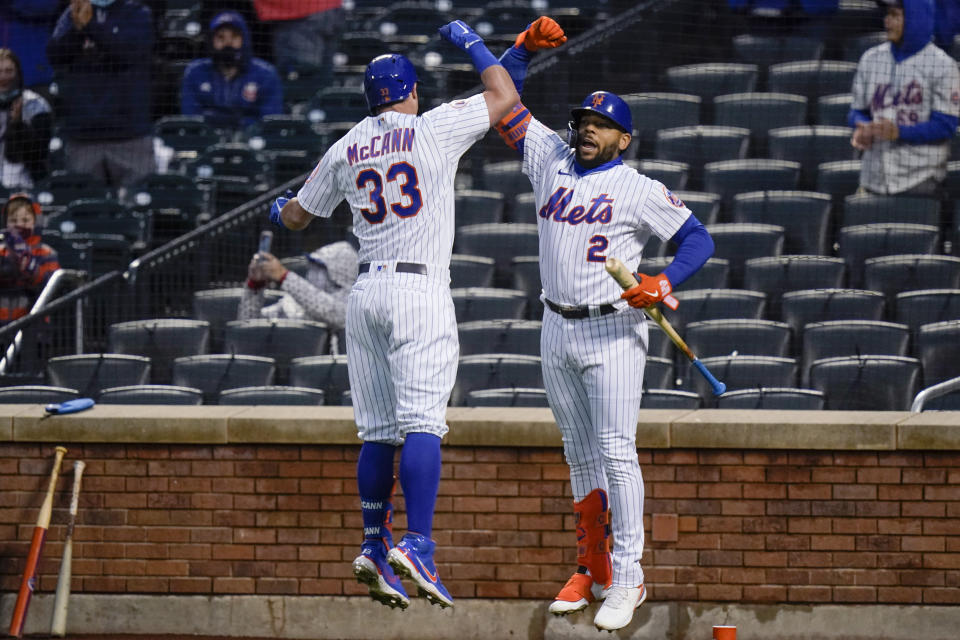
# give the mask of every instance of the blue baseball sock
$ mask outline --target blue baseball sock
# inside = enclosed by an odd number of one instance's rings
[[[357,465],[357,477],[365,538],[381,538],[386,536],[387,532],[384,526],[394,482],[393,462],[396,449],[393,445],[377,442],[363,442]]]
[[[432,533],[432,524],[441,471],[441,437],[427,433],[417,432],[407,434],[402,451],[399,472],[399,476],[405,499],[408,531],[418,533],[430,539]]]

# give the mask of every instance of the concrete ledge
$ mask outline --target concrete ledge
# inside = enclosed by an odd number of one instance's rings
[[[677,448],[739,448],[743,449],[834,450],[893,450],[897,448],[896,426],[913,414],[897,412],[791,411],[757,410],[731,410],[710,409],[693,412],[674,421],[671,428],[671,445]],[[960,426],[960,414],[956,414],[955,424]]]
[[[548,613],[546,601],[458,599],[454,609],[440,610],[415,597],[407,611],[390,610],[364,597],[94,595],[76,594],[69,601],[67,635],[94,635],[141,634],[147,637],[170,635],[327,640],[409,640],[572,639],[599,637],[592,620],[598,605],[591,605],[585,612],[558,619]],[[840,605],[792,606],[647,602],[637,611],[631,624],[615,635],[622,639],[670,638],[676,640],[702,640],[712,637],[712,625],[736,625],[739,640],[954,640],[960,618],[960,608],[939,606]],[[47,634],[53,598],[52,594],[35,594],[25,630],[26,634]],[[0,599],[0,619],[9,620],[16,594],[7,594]]]
[[[351,407],[98,405],[87,411],[63,416],[47,416],[42,405],[0,405],[0,442],[48,442],[170,444],[258,444],[359,445]],[[706,409],[702,410],[641,410],[637,427],[637,444],[640,449],[684,448],[878,451],[903,450],[960,450],[960,412],[931,412],[916,414],[905,412],[783,411]],[[446,439],[447,446],[518,447],[561,447],[562,441],[549,408],[450,408],[446,417],[451,429]]]

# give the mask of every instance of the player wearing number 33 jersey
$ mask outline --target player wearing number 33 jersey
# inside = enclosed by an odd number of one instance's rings
[[[441,105],[420,115],[416,70],[404,56],[393,54],[376,57],[365,70],[364,89],[371,113],[328,149],[295,198],[275,205],[270,217],[291,228],[303,228],[313,216],[328,217],[344,198],[353,212],[353,230],[359,241],[359,275],[347,303],[346,331],[349,379],[358,433],[363,442],[356,469],[365,537],[352,568],[357,579],[368,586],[371,597],[391,607],[407,608],[409,601],[397,574],[412,579],[421,595],[445,608],[454,603],[441,581],[433,558],[432,523],[441,470],[440,442],[448,429],[445,421],[446,407],[456,377],[459,347],[449,270],[454,234],[454,179],[460,157],[496,122],[507,114],[519,97],[506,71],[469,26],[459,20],[441,27],[440,34],[471,57],[485,87],[484,93]],[[402,446],[398,476],[406,503],[408,531],[394,548],[390,525],[395,451]]]
[[[550,612],[560,616],[582,610],[596,597],[606,597],[593,622],[598,628],[611,631],[626,626],[646,596],[641,559],[644,542],[643,517],[644,487],[637,454],[636,433],[648,339],[647,324],[640,308],[671,299],[670,290],[695,272],[713,253],[713,240],[687,207],[661,183],[646,177],[623,163],[620,156],[630,143],[632,120],[628,105],[613,93],[598,91],[588,96],[572,114],[570,144],[519,105],[497,127],[507,143],[523,154],[522,170],[529,178],[535,195],[535,209],[527,214],[535,219],[539,230],[539,265],[545,306],[541,338],[542,371],[548,400],[561,432],[570,473],[577,533],[577,570],[550,605]],[[676,258],[659,276],[638,276],[639,284],[626,292],[604,271],[605,259],[615,256],[628,265],[639,265],[645,244],[653,236],[678,243]],[[520,90],[529,56],[516,45],[500,58]],[[607,546],[612,527],[614,542],[612,554]]]

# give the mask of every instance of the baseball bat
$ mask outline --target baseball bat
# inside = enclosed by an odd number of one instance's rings
[[[697,357],[664,316],[659,308],[654,306],[650,306],[643,309],[646,314],[656,322],[672,341],[690,360],[694,366],[710,384],[714,395],[718,396],[726,392],[726,385],[715,378],[707,368]],[[605,263],[605,269],[618,283],[625,290],[637,285],[638,283],[632,272],[618,258],[608,257]]]
[[[82,474],[86,463],[78,460],[73,463],[74,475],[72,493],[69,511],[69,517],[59,575],[55,595],[53,614],[51,625],[51,635],[65,637],[68,602],[70,594],[72,571],[72,552],[73,536],[78,508]]]
[[[52,511],[53,500],[62,459],[67,451],[66,447],[58,446],[55,450],[55,461],[50,475],[48,488],[43,502],[33,534],[25,568],[14,610],[9,631],[9,635],[21,638],[28,606],[33,592],[36,586],[36,574]]]

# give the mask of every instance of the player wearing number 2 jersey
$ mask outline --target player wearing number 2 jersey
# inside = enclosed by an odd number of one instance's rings
[[[646,596],[641,559],[644,541],[643,518],[644,487],[636,449],[636,432],[648,339],[647,327],[641,307],[671,299],[670,290],[695,272],[714,252],[711,237],[684,204],[661,183],[642,175],[622,162],[620,156],[629,145],[633,123],[628,105],[614,94],[600,90],[588,96],[572,114],[570,145],[533,117],[521,103],[497,126],[506,141],[523,155],[522,169],[532,183],[536,204],[533,212],[539,229],[539,262],[545,307],[541,338],[542,369],[548,400],[562,434],[565,456],[570,468],[577,536],[577,570],[550,605],[550,612],[560,616],[584,609],[594,598],[606,596],[593,621],[598,628],[611,631],[626,626]],[[645,244],[652,235],[678,243],[675,260],[658,276],[638,276],[639,285],[625,292],[604,270],[606,257],[618,257],[627,265],[638,265]],[[500,59],[521,90],[530,48],[520,38]],[[607,544],[611,530],[615,541],[612,555]]]
[[[459,348],[449,271],[454,233],[454,180],[459,158],[496,122],[506,115],[519,98],[508,75],[475,32],[459,20],[440,28],[440,34],[470,55],[486,88],[482,94],[448,103],[419,115],[416,72],[407,58],[394,54],[377,57],[367,67],[363,84],[371,113],[326,152],[296,198],[276,202],[270,216],[293,229],[304,228],[313,216],[328,217],[341,200],[346,199],[353,212],[354,232],[359,240],[359,276],[349,296],[346,322],[348,370],[359,437],[363,440],[357,471],[365,539],[353,567],[357,579],[368,585],[372,597],[392,607],[406,608],[409,599],[394,571],[413,580],[422,596],[444,607],[454,604],[440,579],[433,561],[432,521],[440,476],[440,443],[447,430],[444,413],[456,376]],[[407,508],[408,534],[393,548],[390,524],[394,455],[402,445],[398,475]]]

